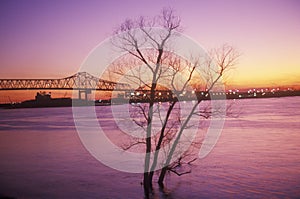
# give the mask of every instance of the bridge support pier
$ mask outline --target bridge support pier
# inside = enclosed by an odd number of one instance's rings
[[[78,92],[79,96],[78,94],[78,99],[81,100],[82,98],[82,92],[84,94],[84,98],[83,99],[87,101],[88,100],[87,95],[90,94],[91,94],[91,89],[85,89],[83,90],[79,90]]]

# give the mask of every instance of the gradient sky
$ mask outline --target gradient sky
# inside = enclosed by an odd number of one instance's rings
[[[135,0],[89,1],[27,0],[0,0],[0,65],[1,69],[0,78],[58,78],[68,76],[76,73],[84,59],[96,45],[112,34],[114,28],[126,18],[133,18],[140,15],[151,16],[157,15],[163,7],[172,7],[181,16],[185,34],[193,38],[205,48],[209,49],[227,43],[237,48],[242,55],[229,83],[234,85],[253,86],[266,85],[270,86],[283,85],[300,85],[300,1],[294,0],[243,0],[219,0],[203,1],[199,0],[171,1],[154,0],[148,1]]]

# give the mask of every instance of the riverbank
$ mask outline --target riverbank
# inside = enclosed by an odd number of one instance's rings
[[[145,103],[149,102],[149,99],[142,96],[133,96],[127,99],[125,98],[116,98],[104,100],[100,100],[92,101],[78,99],[64,98],[50,98],[46,100],[39,100],[37,99],[33,100],[29,100],[18,103],[8,103],[0,104],[0,108],[8,109],[19,108],[32,108],[55,107],[60,107],[83,106],[106,106],[123,104],[134,103]],[[163,97],[155,99],[155,102],[179,101],[191,101],[196,99],[199,100],[219,100],[230,99],[228,100],[237,99],[249,99],[268,98],[289,97],[296,96],[300,96],[300,91],[296,91],[286,90],[288,91],[264,92],[225,92],[227,93],[219,92],[197,92],[188,94],[184,96],[180,96],[179,99],[176,97],[171,97],[165,98]]]

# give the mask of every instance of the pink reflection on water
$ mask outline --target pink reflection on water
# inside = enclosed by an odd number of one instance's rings
[[[197,198],[201,197],[218,198],[231,197],[246,198],[295,198],[300,196],[300,97],[291,97],[272,99],[246,100],[235,101],[235,104],[240,113],[238,118],[228,118],[226,122],[221,136],[215,148],[206,158],[197,161],[190,175],[180,177],[168,175],[166,184],[169,197],[178,198]],[[106,167],[94,159],[81,144],[75,129],[70,108],[54,108],[52,109],[34,109],[0,110],[0,196],[4,195],[23,198],[81,198],[85,197],[112,198],[121,198],[125,196],[129,198],[143,198],[143,190],[140,184],[142,176],[138,174],[123,173]],[[105,124],[106,131],[110,129],[113,140],[118,140],[115,126],[108,113],[108,107],[96,107],[99,119]],[[161,198],[157,186],[155,188],[157,198]]]

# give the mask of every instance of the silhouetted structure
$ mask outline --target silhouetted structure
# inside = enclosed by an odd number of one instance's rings
[[[119,91],[130,90],[130,85],[123,83],[118,83],[111,81],[104,80],[93,76],[86,72],[80,72],[66,78],[56,79],[0,79],[0,90],[38,90],[36,89],[43,90],[78,90],[79,93],[78,98],[81,99],[81,95],[83,92],[85,100],[87,98],[87,94],[90,94],[92,90],[111,91]]]

